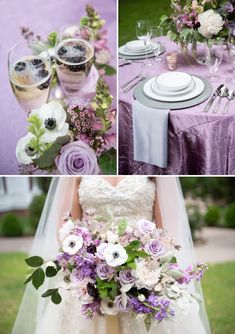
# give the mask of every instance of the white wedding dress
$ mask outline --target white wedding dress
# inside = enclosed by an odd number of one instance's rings
[[[126,218],[130,224],[134,224],[138,220],[144,218],[151,220],[153,219],[153,209],[156,196],[156,183],[148,177],[133,177],[124,177],[115,187],[102,177],[83,177],[80,183],[78,191],[80,205],[83,211],[90,208],[95,209],[98,216],[111,216],[115,219]],[[48,299],[43,307],[43,310],[40,321],[37,321],[35,334],[114,334],[115,330],[113,331],[106,327],[107,323],[104,317],[97,317],[91,320],[86,320],[80,311],[80,302],[66,292],[60,305],[55,305]],[[152,325],[148,334],[209,334],[209,330],[204,325],[199,313],[190,312],[188,315],[184,315],[181,310],[176,310],[176,315],[173,321],[163,321],[163,323]],[[120,330],[120,334],[147,334],[143,320],[137,320],[128,314],[119,317]],[[185,264],[184,252],[183,250],[178,253],[179,262]],[[21,334],[15,330],[13,334]],[[43,291],[47,290],[44,287]]]

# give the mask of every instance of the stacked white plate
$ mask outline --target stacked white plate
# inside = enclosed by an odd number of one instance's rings
[[[130,56],[140,56],[145,55],[145,49],[144,42],[140,40],[135,40],[127,43],[119,48],[119,53],[123,55]],[[147,54],[150,54],[154,51],[152,50],[160,49],[161,47],[160,43],[155,43],[151,41],[147,46],[146,51],[147,49]]]
[[[155,100],[166,102],[177,102],[189,100],[194,98],[202,93],[204,89],[204,85],[203,81],[199,78],[195,76],[182,72],[166,72],[156,77],[152,78],[146,82],[143,88],[145,94],[149,97]]]

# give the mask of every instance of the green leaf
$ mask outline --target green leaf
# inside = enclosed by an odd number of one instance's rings
[[[127,221],[125,220],[123,220],[119,222],[118,225],[118,235],[121,236],[123,235],[126,230],[126,229],[128,225]]]
[[[43,284],[45,279],[45,275],[43,269],[41,268],[37,268],[39,269],[36,269],[32,275],[33,276],[32,279],[32,283],[35,288],[36,289],[37,289]]]
[[[42,258],[38,256],[33,256],[31,257],[30,257],[26,259],[25,260],[26,264],[31,267],[40,267],[44,262],[43,258]]]
[[[42,297],[46,297],[51,296],[56,292],[59,290],[57,289],[48,289],[44,294],[43,292]]]
[[[170,20],[170,18],[166,15],[162,15],[160,18],[160,24],[163,24]]]
[[[136,264],[133,262],[131,262],[127,264],[127,267],[132,269],[136,269]]]
[[[51,301],[55,304],[60,304],[62,300],[61,296],[58,291],[56,292],[54,292],[51,297]]]
[[[133,241],[129,244],[129,248],[130,246],[134,251],[134,249],[138,249],[140,246],[140,241],[139,240],[135,240]]]
[[[140,257],[145,258],[149,256],[150,255],[145,252],[146,251],[141,250],[139,251],[135,251],[135,253],[136,257]]]
[[[67,135],[66,136],[60,137],[58,137],[54,143],[37,159],[34,160],[34,162],[38,167],[42,169],[46,169],[50,168],[54,166],[54,162],[56,157],[60,152],[60,151],[64,145],[65,145],[70,141],[71,137]]]
[[[46,269],[46,276],[48,277],[52,277],[56,276],[57,272],[57,271],[54,267],[50,266],[49,265]]]
[[[100,156],[98,160],[99,165],[103,173],[103,174],[110,175],[115,175],[116,173],[116,150],[113,148],[111,149]]]
[[[173,259],[170,260],[170,263],[177,263],[177,260],[175,256],[171,258]]]
[[[53,46],[54,48],[57,42],[57,32],[52,32],[48,37],[48,42],[51,48],[52,47],[53,49]]]
[[[32,273],[31,276],[30,274],[24,282],[24,284],[25,284],[29,283],[32,279]]]

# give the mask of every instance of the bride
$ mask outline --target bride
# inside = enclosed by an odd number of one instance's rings
[[[178,179],[174,177],[151,177],[139,176],[115,177],[88,176],[77,178],[70,177],[53,178],[32,248],[31,254],[41,256],[48,261],[56,256],[59,247],[58,230],[62,224],[63,213],[71,211],[73,218],[81,219],[84,211],[90,208],[95,209],[98,215],[112,216],[119,219],[124,217],[131,224],[143,218],[154,221],[159,228],[166,228],[170,235],[174,236],[176,240],[182,247],[178,254],[178,261],[181,266],[186,267],[191,263],[196,263],[193,245],[182,194]],[[79,301],[66,292],[62,293],[63,302],[59,305],[55,305],[48,299],[40,297],[42,293],[46,290],[45,286],[37,292],[32,286],[28,284],[13,330],[12,334],[129,334],[147,334],[144,323],[127,314],[118,317],[114,316],[98,317],[88,320],[81,314]],[[170,320],[152,324],[148,334],[210,334],[210,328],[204,304],[200,283],[193,283],[189,286],[190,292],[196,292],[201,295],[200,312],[196,312],[191,308],[187,313],[184,307],[176,309],[176,314],[173,321]],[[53,281],[50,280],[50,289]]]

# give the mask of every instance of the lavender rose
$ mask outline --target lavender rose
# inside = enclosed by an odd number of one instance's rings
[[[113,272],[113,269],[111,267],[105,264],[101,264],[99,265],[98,265],[97,269],[97,273],[98,277],[102,280],[104,280],[108,279],[108,280],[112,278],[114,270]]]
[[[118,310],[122,312],[128,312],[128,310],[129,310],[131,306],[130,300],[127,296],[127,301],[125,307],[123,304],[122,296],[120,295],[118,296],[116,296],[114,302],[115,305]]]
[[[60,155],[56,157],[55,162],[58,170],[60,174],[77,175],[95,175],[99,174],[100,170],[97,162],[97,158],[95,153],[93,149],[91,149],[88,145],[81,141],[77,141],[66,144],[61,150]]]
[[[137,227],[140,233],[145,235],[150,234],[153,232],[156,227],[155,224],[147,220],[141,220],[137,222]]]
[[[130,284],[134,282],[135,281],[135,277],[133,277],[131,269],[125,269],[121,271],[120,270],[119,276],[121,285],[122,284]]]
[[[149,254],[153,256],[157,256],[161,255],[165,253],[165,249],[163,245],[157,240],[156,239],[152,239],[152,241],[151,239],[147,245],[146,243],[145,250],[148,254]]]

